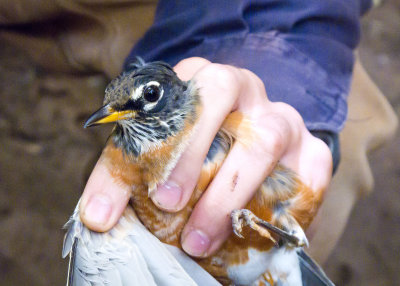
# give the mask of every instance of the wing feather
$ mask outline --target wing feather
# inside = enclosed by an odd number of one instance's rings
[[[66,285],[88,285],[92,286],[103,285],[123,286],[130,285],[151,286],[155,285],[168,286],[184,286],[197,285],[163,244],[142,225],[130,205],[125,211],[118,224],[110,231],[106,233],[99,233],[88,230],[80,220],[78,206],[66,225],[67,231],[64,240],[64,244],[62,253],[63,257],[70,255],[69,279]]]

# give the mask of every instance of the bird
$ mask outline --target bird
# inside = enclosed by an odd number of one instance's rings
[[[180,254],[175,257],[186,257],[181,250],[181,233],[195,205],[217,173],[234,142],[245,144],[257,135],[250,119],[236,110],[227,116],[212,143],[205,159],[197,185],[187,205],[180,211],[172,213],[159,209],[148,196],[161,184],[165,182],[188,144],[202,111],[201,90],[197,89],[195,80],[184,81],[180,79],[169,64],[160,61],[146,62],[139,58],[106,86],[103,106],[92,114],[85,123],[84,128],[113,122],[114,127],[103,151],[105,163],[111,175],[118,183],[129,186],[131,190],[130,204],[115,227],[106,233],[97,233],[86,228],[79,219],[79,204],[65,227],[67,231],[64,241],[63,256],[70,255],[68,285],[212,285],[211,282],[196,282],[183,270],[185,263],[180,265],[168,253],[172,246]],[[210,280],[226,285],[334,285],[320,268],[303,250],[309,244],[304,230],[309,226],[321,203],[324,190],[313,190],[302,182],[296,173],[278,162],[271,174],[267,176],[245,208],[231,212],[232,233],[217,252],[207,258],[184,258],[193,262],[193,269],[203,269],[212,276]],[[138,239],[142,235],[146,239]]]

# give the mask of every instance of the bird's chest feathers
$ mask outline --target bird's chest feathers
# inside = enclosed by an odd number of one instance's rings
[[[124,184],[130,186],[132,190],[132,201],[136,212],[142,223],[154,233],[158,237],[165,242],[176,244],[179,240],[180,231],[176,231],[182,228],[188,216],[187,211],[177,213],[173,214],[165,212],[157,208],[149,197],[149,194],[157,188],[157,186],[165,182],[188,143],[193,126],[186,126],[184,130],[174,136],[170,137],[161,144],[157,144],[157,148],[150,149],[146,152],[136,156],[125,154],[122,149],[115,146],[111,139],[103,152],[109,172],[118,184]]]
[[[188,142],[193,126],[186,126],[182,131],[168,138],[161,143],[155,144],[153,148],[148,148],[148,150],[136,156],[123,151],[122,147],[117,147],[110,139],[103,153],[109,170],[111,175],[118,183],[122,183],[131,186],[135,189],[139,187],[146,187],[149,192],[153,191],[158,184],[163,184],[176,164],[184,149]]]
[[[261,251],[250,248],[248,250],[248,262],[231,266],[227,269],[229,278],[237,285],[259,285],[255,282],[259,277],[261,281],[269,277],[264,277],[262,276],[268,268],[268,274],[273,281],[277,284],[281,285],[302,285],[301,276],[297,255],[295,249],[287,249],[283,247],[281,248],[274,248],[269,251]]]

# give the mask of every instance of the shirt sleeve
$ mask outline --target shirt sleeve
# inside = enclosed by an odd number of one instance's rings
[[[263,80],[270,100],[286,102],[298,110],[310,130],[321,130],[337,133],[342,129],[347,115],[346,97],[349,91],[354,58],[353,51],[359,41],[359,18],[371,5],[370,0],[333,0],[329,1],[311,0],[255,0],[251,1],[229,0],[205,0],[201,1],[185,0],[174,1],[170,0],[160,0],[156,11],[155,20],[152,26],[133,49],[127,59],[126,65],[140,55],[145,61],[162,60],[173,65],[185,58],[195,56],[203,57],[215,62],[233,65],[251,70]]]

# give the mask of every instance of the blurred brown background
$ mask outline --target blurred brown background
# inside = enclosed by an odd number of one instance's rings
[[[27,56],[13,47],[0,42],[0,230],[0,285],[64,285],[66,276],[67,262],[60,259],[63,235],[62,226],[67,220],[77,202],[86,180],[109,132],[106,128],[82,129],[82,122],[101,103],[106,82],[102,76],[77,77],[66,75],[47,74],[34,65]],[[339,285],[398,285],[400,280],[400,132],[396,137],[382,149],[371,154],[370,159],[376,182],[374,192],[359,201],[353,212],[343,237],[325,266],[329,276]],[[400,0],[392,0],[371,12],[363,20],[363,37],[359,52],[365,67],[394,107],[396,113],[400,116]]]

